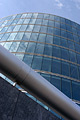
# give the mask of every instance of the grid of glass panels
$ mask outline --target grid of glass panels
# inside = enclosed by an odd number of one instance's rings
[[[80,92],[79,94],[80,88],[80,25],[74,22],[64,18],[57,16],[49,14],[37,13],[25,13],[23,14],[19,14],[11,16],[10,16],[0,19],[0,44],[2,45],[11,52],[15,54],[18,58],[22,60],[30,66],[35,70],[37,71],[50,82],[63,92],[65,94],[72,99],[79,101],[80,101]],[[38,61],[38,65],[37,63]]]

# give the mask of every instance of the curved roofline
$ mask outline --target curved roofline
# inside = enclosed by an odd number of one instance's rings
[[[35,12],[25,12],[23,13],[18,13],[20,14],[33,13],[46,14],[55,16],[63,18],[71,21],[72,22],[76,23],[76,24],[80,25],[80,24],[74,21],[73,21],[70,19],[56,15],[47,13]],[[5,17],[0,18],[0,20],[10,16],[17,15],[19,14],[13,14]]]

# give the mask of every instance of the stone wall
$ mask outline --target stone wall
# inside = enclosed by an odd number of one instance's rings
[[[23,93],[16,88],[11,85],[6,81],[0,77],[0,120],[60,120],[51,113],[45,109],[37,103]]]

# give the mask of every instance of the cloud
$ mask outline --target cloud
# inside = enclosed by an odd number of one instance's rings
[[[55,0],[56,4],[56,5],[60,10],[63,6],[63,2],[62,4],[60,0]]]
[[[74,2],[75,2],[76,7],[79,9],[80,9],[80,0],[70,0]]]

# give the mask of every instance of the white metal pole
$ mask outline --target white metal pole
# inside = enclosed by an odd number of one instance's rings
[[[38,99],[44,103],[48,106],[53,110],[55,110],[58,114],[62,116],[68,120],[80,120],[80,107],[73,102],[72,101],[71,99],[70,99],[60,91],[54,86],[41,76],[37,73],[31,68],[28,65],[21,61],[15,56],[3,47],[0,44],[0,69],[1,73],[2,73],[12,80],[13,81],[18,83],[16,84],[18,84],[25,90],[26,90]]]

